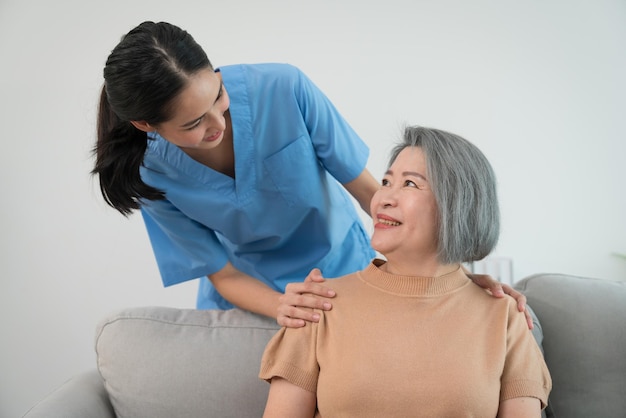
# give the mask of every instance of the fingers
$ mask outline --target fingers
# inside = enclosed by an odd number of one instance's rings
[[[532,330],[534,327],[533,319],[529,311],[529,310],[524,308],[524,313],[526,317],[527,323],[530,330]]]
[[[307,282],[324,282],[324,278],[321,273],[320,269],[314,267],[304,281]]]
[[[469,276],[475,283],[484,288],[487,288],[492,295],[496,297],[502,297],[506,294],[513,297],[516,301],[519,312],[524,312],[529,329],[533,330],[534,326],[532,316],[526,308],[526,304],[527,298],[522,293],[517,291],[510,286],[494,280],[489,276],[473,274]]]
[[[482,274],[468,274],[468,276],[474,283],[483,288],[488,290],[493,296],[498,297],[503,297],[504,294],[501,283],[493,279],[491,276]]]
[[[306,322],[318,322],[320,318],[319,312],[313,310],[300,307],[298,305],[322,305],[319,309],[328,310],[332,308],[331,304],[329,302],[325,302],[320,298],[312,297],[299,299],[297,305],[291,305],[282,300],[293,300],[293,298],[283,299],[281,296],[281,303],[278,308],[277,319],[278,324],[282,326],[291,327],[295,328],[305,326]]]
[[[286,316],[282,316],[280,315],[278,316],[277,317],[277,323],[281,326],[291,328],[299,328],[305,326],[306,322],[304,320],[300,319],[294,319]]]
[[[300,327],[305,326],[306,322],[318,322],[320,318],[320,314],[314,310],[328,310],[332,309],[332,305],[328,299],[335,296],[334,290],[313,281],[299,283],[291,283],[286,286],[284,294],[279,297],[279,305],[277,311],[277,321],[279,325],[289,327]],[[317,274],[313,270],[311,274]]]
[[[331,298],[335,296],[335,291],[329,287],[319,284],[316,282],[309,281],[307,282],[298,283],[296,282],[287,284],[285,288],[285,292],[283,296],[289,297],[294,296],[301,296],[304,294],[310,294],[328,298]],[[302,306],[308,306],[307,304]],[[313,307],[318,307],[316,306],[310,306]]]
[[[498,297],[504,297],[505,293],[505,292],[501,283],[499,282],[493,281],[489,289],[493,296]]]
[[[518,307],[519,312],[524,312],[526,309],[526,302],[527,300],[525,296],[521,293],[517,291],[510,286],[505,284],[506,285],[502,285],[504,292],[515,299],[517,303]]]
[[[299,308],[292,306],[281,306],[281,307],[277,316],[277,321],[279,325],[289,327],[296,328],[305,326],[306,322],[318,322],[320,318],[319,314],[313,311]]]
[[[512,297],[516,300],[517,306],[519,311],[524,313],[529,329],[531,330],[534,328],[533,319],[529,311],[526,307],[527,300],[526,296],[512,288],[511,286],[505,284],[503,287],[504,292]]]
[[[288,292],[286,288],[286,293],[279,297],[279,306],[278,310],[279,314],[290,316],[302,317],[302,315],[307,316],[303,320],[312,316],[308,314],[312,309],[325,310],[330,310],[333,306],[327,298],[318,296],[314,294],[308,293],[305,294]],[[306,312],[306,314],[300,313],[300,311]]]

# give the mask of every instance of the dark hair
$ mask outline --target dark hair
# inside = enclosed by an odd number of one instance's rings
[[[100,98],[97,122],[97,141],[93,150],[96,160],[92,174],[99,176],[100,189],[107,204],[126,216],[139,207],[141,199],[156,200],[164,198],[164,192],[146,184],[141,180],[140,171],[148,141],[147,133],[135,128],[130,121],[145,121],[152,125],[167,121],[171,116],[173,102],[185,86],[189,77],[200,70],[212,67],[204,51],[187,32],[169,23],[144,22],[124,36],[108,57],[103,73],[105,79]]]
[[[417,126],[405,128],[402,142],[393,149],[389,165],[393,163],[401,151],[407,147],[419,147],[423,150],[426,161],[428,178],[438,206],[439,218],[438,258],[440,262],[447,264],[476,261],[486,257],[493,249],[498,242],[500,223],[496,177],[488,160],[477,147],[462,137],[445,131]]]

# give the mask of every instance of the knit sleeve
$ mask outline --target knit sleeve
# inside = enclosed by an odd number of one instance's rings
[[[269,382],[274,377],[280,377],[308,391],[316,393],[319,373],[319,367],[316,354],[317,324],[308,322],[303,328],[283,328],[277,332],[267,345],[262,358],[259,377]]]
[[[500,401],[520,397],[532,397],[537,398],[541,401],[542,409],[545,408],[552,385],[551,377],[541,351],[527,325],[524,314],[518,312],[514,304],[510,304],[508,323],[506,358],[501,383]]]

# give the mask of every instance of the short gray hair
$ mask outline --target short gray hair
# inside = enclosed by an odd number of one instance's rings
[[[428,178],[438,206],[439,226],[438,258],[440,262],[448,264],[481,260],[491,252],[498,242],[500,217],[497,195],[495,174],[488,160],[477,147],[462,137],[445,131],[417,126],[410,126],[405,128],[403,139],[392,151],[389,166],[391,166],[401,151],[408,147],[420,147],[424,153],[426,161]]]

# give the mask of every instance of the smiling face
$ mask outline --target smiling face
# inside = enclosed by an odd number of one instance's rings
[[[227,127],[224,114],[229,108],[229,99],[222,83],[220,75],[209,68],[198,71],[190,77],[187,85],[175,100],[172,107],[173,111],[172,117],[165,122],[153,125],[140,121],[132,122],[137,128],[147,132],[156,130],[166,140],[186,151],[194,152],[216,148],[221,142]]]
[[[375,194],[371,203],[371,212],[374,225],[374,232],[371,239],[372,247],[385,256],[389,262],[406,263],[437,263],[438,221],[438,211],[436,201],[427,176],[427,168],[425,156],[421,148],[417,147],[407,147],[400,152],[395,160],[383,177],[382,186]]]

